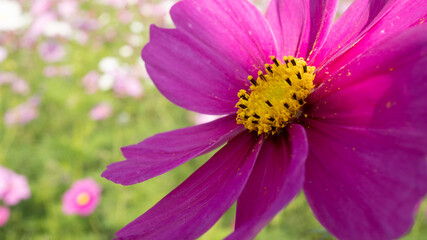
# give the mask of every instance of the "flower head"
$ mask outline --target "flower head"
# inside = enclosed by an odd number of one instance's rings
[[[30,190],[27,179],[25,176],[17,174],[11,170],[0,166],[0,199],[5,204],[9,206],[18,204],[22,200],[28,199],[32,195]]]
[[[7,111],[4,116],[4,121],[6,125],[23,125],[27,124],[37,118],[39,113],[38,110],[38,106],[40,103],[40,98],[36,97],[31,97],[25,102],[19,105],[18,106]]]
[[[97,121],[103,120],[109,118],[112,114],[113,110],[111,105],[109,103],[103,102],[99,104],[98,104],[91,109],[90,114],[89,114],[91,119]]]
[[[427,40],[425,20],[427,6],[420,0],[402,0],[390,1],[356,0],[338,20],[334,22],[337,0],[271,0],[265,16],[246,0],[182,0],[171,8],[171,16],[177,28],[167,29],[151,26],[150,41],[142,51],[142,57],[153,82],[164,96],[177,105],[199,113],[226,116],[208,123],[156,135],[136,144],[122,148],[126,160],[109,165],[103,176],[117,183],[128,185],[141,182],[166,172],[193,158],[225,144],[213,157],[185,181],[148,211],[115,234],[120,239],[195,239],[208,230],[233,203],[237,201],[235,231],[226,239],[251,239],[302,190],[317,219],[332,234],[340,239],[395,239],[410,230],[414,220],[413,209],[427,191],[427,124],[426,120],[427,88]]]
[[[0,227],[4,226],[8,221],[10,216],[10,209],[6,207],[0,206]]]
[[[77,214],[83,216],[87,216],[91,214],[95,210],[99,203],[100,199],[101,192],[101,188],[93,179],[87,178],[75,182],[71,188],[63,196],[62,209],[64,213],[68,215]]]

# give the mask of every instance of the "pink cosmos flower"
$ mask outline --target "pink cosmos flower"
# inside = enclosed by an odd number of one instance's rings
[[[9,205],[14,205],[18,204],[22,200],[27,199],[31,196],[31,192],[29,187],[28,182],[25,176],[17,174],[9,169],[0,166],[0,200],[2,200],[4,204]]]
[[[6,207],[0,206],[0,227],[4,226],[8,221],[10,216],[10,209]]]
[[[13,79],[15,80],[11,82],[11,90],[16,93],[21,95],[25,95],[29,93],[30,91],[30,87],[27,81],[21,78],[16,78],[18,79]]]
[[[39,45],[38,49],[39,53],[43,60],[47,62],[56,62],[61,60],[65,57],[66,53],[66,51],[64,47],[54,41],[46,41]]]
[[[75,0],[64,0],[66,1],[62,1],[58,2],[57,8],[59,15],[60,15],[65,18],[70,18],[76,15],[79,9],[79,2]]]
[[[87,178],[80,180],[76,181],[72,186],[63,196],[62,204],[62,208],[63,212],[67,215],[71,215],[76,214],[83,216],[87,216],[91,214],[95,210],[99,203],[102,189],[93,179]]]
[[[103,176],[117,183],[128,185],[141,182],[166,172],[193,158],[225,144],[213,157],[185,181],[148,211],[115,234],[119,239],[195,239],[208,230],[233,203],[237,201],[235,230],[227,239],[251,239],[302,190],[317,219],[332,234],[339,239],[395,239],[408,232],[414,221],[413,209],[427,191],[427,93],[427,25],[423,24],[427,15],[427,6],[423,0],[356,0],[337,21],[333,22],[337,8],[337,0],[272,0],[264,16],[246,0],[182,0],[170,10],[176,29],[164,29],[152,25],[150,41],[141,53],[149,74],[162,94],[177,105],[196,112],[226,116],[212,122],[156,135],[137,144],[122,148],[126,160],[109,165]]]
[[[18,106],[7,111],[4,116],[4,121],[6,125],[24,125],[28,123],[37,118],[39,113],[38,110],[38,106],[40,103],[40,99],[37,97],[31,97],[25,102],[19,105]]]
[[[129,96],[137,99],[142,97],[144,92],[143,86],[138,78],[130,73],[127,68],[118,68],[114,73],[114,85],[113,87],[114,91],[118,97],[122,97]]]
[[[81,82],[83,86],[88,94],[93,94],[97,92],[98,88],[98,81],[100,77],[100,75],[97,71],[93,70],[89,72],[82,78]]]
[[[92,108],[92,109],[89,114],[91,119],[94,120],[98,121],[103,120],[110,117],[112,114],[113,110],[111,105],[107,103],[101,103]]]
[[[11,90],[15,93],[22,95],[28,94],[30,91],[30,87],[26,80],[23,79],[16,75],[16,74],[12,72],[8,72],[2,73],[0,71],[0,86],[3,85],[10,84],[11,88]]]

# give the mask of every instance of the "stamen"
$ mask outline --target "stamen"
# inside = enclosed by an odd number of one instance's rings
[[[296,63],[294,59],[292,59],[291,62],[295,67],[296,65]]]
[[[271,74],[273,74],[273,72],[271,68],[267,63],[266,66],[266,70]]]
[[[272,57],[272,60],[277,67],[279,66],[279,63],[275,57]]]
[[[263,72],[259,71],[258,74],[261,79],[265,81],[267,81],[265,77],[262,73]]]
[[[246,109],[247,107],[247,106],[243,104],[239,104],[239,107],[243,109]]]
[[[248,90],[240,90],[238,94],[239,100],[236,106],[238,108],[236,120],[238,124],[243,124],[248,130],[257,132],[259,134],[272,135],[280,131],[295,118],[298,118],[301,106],[305,103],[304,99],[311,93],[313,86],[314,72],[315,68],[307,65],[303,58],[295,58],[291,56],[283,58],[283,62],[278,61],[275,57],[271,57],[273,64],[265,64],[266,74],[259,70],[257,79],[249,75],[248,79],[252,84]]]
[[[257,83],[252,76],[248,76],[248,80],[255,86],[259,85]]]

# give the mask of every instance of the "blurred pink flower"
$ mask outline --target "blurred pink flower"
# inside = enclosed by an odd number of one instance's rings
[[[54,76],[64,77],[69,76],[73,74],[73,71],[72,66],[68,65],[63,65],[65,66],[46,66],[44,69],[44,75],[47,77],[56,77]]]
[[[31,97],[25,102],[21,104],[14,108],[7,111],[4,116],[4,123],[7,125],[24,125],[30,122],[36,118],[38,117],[38,106],[41,100],[37,97]]]
[[[139,98],[143,96],[144,90],[142,85],[139,79],[124,68],[119,68],[115,73],[115,78],[114,85],[113,87],[114,91],[118,97],[122,97],[129,96],[135,98]]]
[[[65,57],[66,53],[66,52],[65,48],[61,45],[54,41],[46,41],[39,45],[38,49],[40,55],[44,61],[49,62],[56,62],[61,60]]]
[[[75,182],[69,190],[63,195],[62,204],[62,208],[63,212],[67,215],[71,215],[76,214],[83,216],[87,216],[91,214],[95,209],[99,203],[101,195],[101,188],[93,179],[87,178]]]
[[[98,120],[103,120],[110,117],[112,114],[112,112],[113,110],[111,105],[107,103],[101,103],[92,108],[92,109],[90,112],[90,118],[93,120],[100,121]]]
[[[4,226],[8,221],[10,216],[10,209],[6,207],[0,206],[0,227]]]
[[[75,27],[76,28],[82,31],[92,31],[97,29],[101,26],[96,18],[86,17],[85,18],[81,18],[75,19],[74,23],[73,23]]]
[[[15,74],[16,73],[10,72],[0,73],[0,86],[3,85],[10,84],[11,86],[12,91],[18,94],[23,95],[28,94],[30,90],[30,88],[27,82],[28,81],[26,81]]]
[[[28,94],[30,92],[30,88],[28,83],[24,79],[18,78],[11,82],[11,87],[12,91],[18,94],[23,95]]]
[[[3,85],[9,84],[13,82],[14,80],[18,78],[14,73],[10,72],[0,72],[0,86]]]
[[[126,9],[125,10],[118,12],[118,16],[117,17],[120,22],[124,24],[129,24],[134,18],[134,16],[132,12]]]
[[[98,81],[100,77],[100,75],[97,71],[93,70],[92,70],[83,77],[81,81],[82,81],[82,84],[88,94],[95,94],[98,89]]]
[[[54,2],[54,0],[36,0],[38,1],[34,1],[31,5],[30,13],[33,15],[38,16],[50,11],[52,9]]]
[[[78,1],[74,0],[63,0],[65,1],[60,1],[57,6],[58,13],[63,17],[68,18],[72,17],[74,15],[78,12],[79,6],[79,5]]]
[[[46,27],[47,26],[51,23],[57,20],[57,15],[51,12],[48,12],[36,17],[35,17],[31,25],[27,31],[22,39],[22,44],[27,47],[31,47],[44,32]]]
[[[28,199],[31,195],[30,189],[27,180],[25,176],[17,174],[10,170],[1,166],[0,167],[0,199],[4,201],[2,202],[7,205],[14,205],[18,204],[21,200]]]

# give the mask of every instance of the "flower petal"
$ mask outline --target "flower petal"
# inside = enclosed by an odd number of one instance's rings
[[[176,4],[171,10],[171,15],[177,29],[163,29],[152,26],[150,41],[142,51],[142,57],[146,63],[147,71],[162,94],[174,103],[187,109],[206,114],[228,114],[236,111],[234,107],[238,100],[237,93],[240,89],[245,89],[249,87],[248,75],[256,75],[259,69],[263,69],[266,62],[271,61],[268,56],[275,55],[275,41],[267,22],[260,12],[246,0],[228,0],[224,1],[206,0],[184,0]]]
[[[424,18],[427,12],[427,5],[424,0],[414,0],[390,1],[386,3],[384,1],[369,1],[369,4],[363,4],[359,1],[354,3],[355,7],[350,8],[351,13],[346,14],[347,18],[342,20],[337,21],[324,48],[315,61],[323,61],[316,64],[322,67],[317,79],[324,79],[321,75],[333,74],[336,66],[342,66],[346,63],[357,57],[367,49],[377,44],[381,41],[391,36],[414,26],[424,23]],[[348,26],[352,21],[366,23],[363,27],[357,24],[354,30],[349,31]],[[362,13],[355,9],[359,9],[362,7],[370,8]],[[359,20],[355,20],[352,18],[359,18]]]
[[[179,186],[144,214],[115,234],[120,239],[195,239],[201,235],[210,228],[235,201],[242,190],[251,172],[262,143],[262,137],[258,139],[248,132],[244,132],[230,141],[225,147],[218,152],[205,164]]]
[[[366,240],[385,239],[396,239],[409,231],[414,221],[414,210],[427,191],[427,173],[426,152],[421,152],[416,147],[412,148],[405,147],[387,137],[373,133],[366,129],[361,129],[336,126],[320,122],[312,123],[307,131],[310,148],[309,155],[306,166],[306,178],[304,188],[307,199],[316,217],[329,232],[339,239],[362,239]],[[413,146],[418,144],[412,141]]]
[[[294,124],[287,128],[289,136],[271,136],[265,140],[253,170],[247,183],[242,193],[239,197],[237,204],[236,224],[235,231],[226,239],[253,239],[262,228],[269,223],[271,219],[291,201],[302,188],[304,180],[304,168],[308,150],[308,145],[304,128],[300,125]]]
[[[291,55],[306,58],[311,51],[315,51],[320,48],[323,44],[329,31],[336,12],[337,4],[336,0],[277,0],[272,0],[267,10],[266,17],[275,34],[278,46],[278,56]]]
[[[427,73],[425,69],[427,58],[427,33],[427,25],[420,25],[390,38],[365,52],[362,56],[350,62],[340,70],[308,97],[304,111],[310,119],[314,119],[332,124],[348,127],[368,128],[376,133],[388,136],[401,144],[411,144],[415,142],[427,144],[426,134],[427,130],[427,122],[422,119],[427,119],[427,112],[425,106],[427,99],[426,90],[427,92]]]
[[[388,7],[384,7],[391,1],[387,0],[356,0],[333,25],[325,43],[321,49],[313,54],[311,58],[311,64],[315,66],[320,66],[326,62],[329,58],[347,44],[352,41],[373,22],[377,21],[387,13]]]
[[[193,158],[206,153],[220,146],[243,130],[242,126],[235,123],[235,115],[231,115],[208,123],[195,126],[158,134],[143,141],[137,144],[122,148],[122,152],[127,160],[110,164],[103,173],[102,176],[116,183],[127,185],[135,184],[164,173],[172,169]]]
[[[306,179],[304,188],[307,198],[318,220],[333,234],[340,239],[395,239],[409,230],[414,220],[413,211],[416,205],[427,192],[427,121],[427,112],[426,108],[427,98],[427,73],[425,69],[427,62],[427,26],[418,26],[392,37],[372,48],[334,74],[330,82],[326,82],[310,96],[305,113],[309,117],[304,119],[308,126],[307,131],[310,149],[306,167]]]

